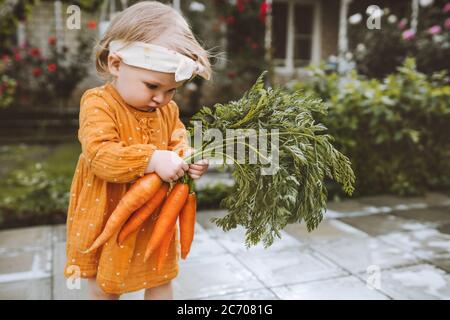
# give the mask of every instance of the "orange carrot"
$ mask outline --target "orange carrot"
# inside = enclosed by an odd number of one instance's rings
[[[139,208],[159,190],[162,184],[162,181],[156,173],[150,173],[139,179],[135,182],[123,197],[115,209],[111,214],[102,232],[88,249],[80,252],[84,253],[88,253],[98,248],[102,245],[116,232],[135,210]]]
[[[166,234],[176,222],[178,215],[187,199],[189,192],[189,188],[188,184],[181,183],[177,183],[169,194],[164,204],[156,221],[149,241],[145,252],[144,261],[146,261],[159,245]]]
[[[174,234],[176,222],[175,223],[169,232],[166,234],[161,242],[159,249],[158,257],[157,262],[157,272],[161,272],[166,261],[170,245],[174,236]]]
[[[149,216],[153,214],[156,210],[163,202],[166,196],[169,189],[169,184],[164,183],[155,195],[133,214],[124,225],[121,230],[118,237],[118,241],[119,245],[132,233],[140,227]]]
[[[190,251],[191,246],[194,236],[196,217],[196,196],[195,192],[190,193],[186,202],[183,208],[180,213],[179,222],[180,233],[180,237],[181,255],[182,259],[186,259],[187,256]]]

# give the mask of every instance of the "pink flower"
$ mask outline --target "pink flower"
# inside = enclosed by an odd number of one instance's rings
[[[398,28],[401,30],[402,30],[406,27],[407,23],[407,19],[403,18],[403,20],[402,18],[398,24]]]
[[[442,28],[438,25],[436,25],[428,29],[428,33],[433,35],[436,34],[440,33],[442,30]]]
[[[405,40],[409,40],[413,39],[415,35],[415,31],[412,29],[407,29],[409,30],[405,30],[402,34],[402,38]]]
[[[444,6],[443,11],[445,13],[450,12],[450,2],[448,3]]]
[[[444,23],[444,25],[446,29],[450,29],[450,18],[447,18]]]

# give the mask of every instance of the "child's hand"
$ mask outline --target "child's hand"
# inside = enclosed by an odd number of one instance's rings
[[[147,167],[147,172],[153,172],[157,173],[162,180],[167,182],[171,182],[181,178],[184,174],[189,168],[188,164],[180,157],[178,155],[176,152],[164,150],[154,150],[153,154]]]
[[[193,179],[199,179],[207,170],[209,166],[208,159],[202,159],[193,164],[189,164],[188,175]]]

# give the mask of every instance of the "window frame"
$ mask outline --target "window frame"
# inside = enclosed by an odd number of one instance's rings
[[[286,55],[285,59],[275,59],[279,63],[285,63],[281,66],[275,66],[275,72],[282,74],[291,74],[304,69],[304,67],[295,67],[294,55],[295,33],[295,4],[308,5],[312,5],[313,9],[313,19],[311,49],[311,58],[310,63],[316,64],[320,62],[321,46],[321,0],[274,0],[274,2],[283,2],[288,4],[287,11],[287,29],[286,50],[285,48]]]

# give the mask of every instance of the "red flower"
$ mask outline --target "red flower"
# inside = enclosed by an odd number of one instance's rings
[[[259,44],[255,42],[252,42],[251,45],[252,49],[256,50],[257,49],[259,48]]]
[[[231,79],[234,79],[236,77],[237,73],[235,71],[231,71],[227,73],[227,77]]]
[[[96,21],[90,20],[92,21],[88,21],[87,24],[88,29],[95,30],[97,28],[97,24]]]
[[[238,11],[242,13],[245,9],[245,5],[243,0],[237,0],[237,5],[236,3],[237,9]]]
[[[267,13],[270,8],[267,2],[265,0],[261,3],[260,8],[260,17],[259,17],[262,22],[265,22],[265,20]]]
[[[40,68],[34,68],[32,71],[34,77],[39,77],[42,73],[42,69]]]
[[[56,37],[52,36],[51,35],[48,39],[48,43],[51,45],[55,45],[56,43]]]
[[[226,23],[231,25],[232,24],[236,23],[235,22],[235,17],[233,16],[228,16],[226,19]]]
[[[32,48],[30,51],[30,55],[35,57],[39,57],[41,53],[39,48]]]
[[[14,57],[15,61],[19,61],[23,59],[22,58],[21,54],[17,52],[17,53],[14,54]]]
[[[7,64],[10,60],[10,57],[8,55],[4,54],[2,57],[2,59],[3,63]]]
[[[52,63],[53,64],[48,64],[47,66],[47,70],[51,73],[56,71],[57,67],[56,64]]]

